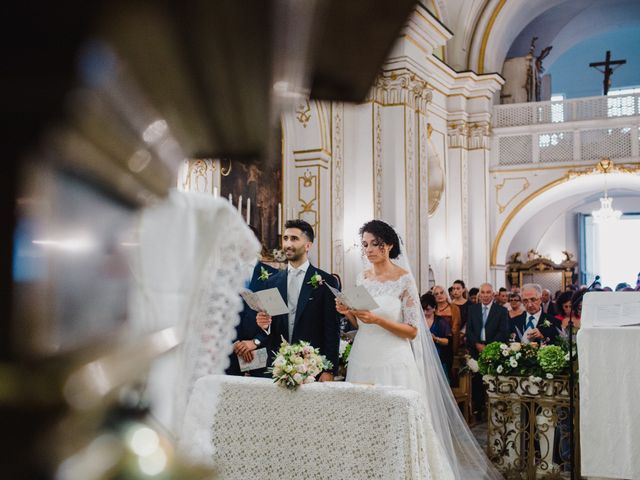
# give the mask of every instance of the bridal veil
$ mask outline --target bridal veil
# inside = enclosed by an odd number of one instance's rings
[[[411,275],[412,301],[409,308],[416,308],[416,314],[422,321],[418,322],[420,332],[412,342],[413,353],[419,370],[424,382],[422,386],[427,409],[435,431],[448,458],[456,479],[467,480],[502,480],[502,476],[494,467],[474,437],[460,411],[442,367],[436,348],[426,324],[424,313],[421,307],[417,284],[406,255],[403,242],[400,240],[400,255],[391,261]],[[365,268],[369,262],[365,259]]]

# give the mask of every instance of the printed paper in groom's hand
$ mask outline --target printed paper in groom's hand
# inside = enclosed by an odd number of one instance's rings
[[[267,349],[265,348],[261,348],[253,351],[254,355],[252,362],[246,362],[242,357],[238,355],[238,360],[241,372],[243,372],[266,367],[268,358]]]
[[[329,285],[325,281],[325,284],[338,299],[342,303],[352,310],[374,310],[380,307],[371,296],[364,286],[361,285],[353,288],[346,289],[341,292]]]
[[[253,311],[264,312],[271,316],[281,315],[289,313],[289,309],[284,301],[277,288],[272,288],[255,292],[247,290],[239,293]]]

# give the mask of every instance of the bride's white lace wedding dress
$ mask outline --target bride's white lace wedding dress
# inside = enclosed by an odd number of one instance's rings
[[[366,383],[390,386],[405,387],[416,391],[422,395],[425,389],[423,377],[418,368],[410,340],[398,336],[375,324],[367,324],[358,320],[358,330],[349,357],[346,381],[354,383]],[[418,328],[418,322],[422,321],[420,303],[410,274],[406,274],[394,281],[379,281],[367,278],[361,272],[356,283],[364,286],[380,307],[372,312],[389,320],[411,325]],[[455,478],[438,436],[433,429],[428,407],[425,424],[428,453],[428,461],[431,477],[438,480]]]

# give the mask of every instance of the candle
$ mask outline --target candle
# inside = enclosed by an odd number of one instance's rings
[[[240,195],[238,201],[238,207],[237,207],[241,215],[242,211],[242,195]]]
[[[217,198],[218,196],[218,188],[214,186],[213,190],[213,194],[214,198]]]
[[[232,203],[232,194],[230,193],[228,197],[229,202]]]
[[[278,231],[277,229],[278,235],[281,235],[282,231],[282,204],[280,203],[278,203]]]
[[[250,224],[250,218],[251,204],[251,200],[249,197],[247,200],[246,223],[249,224]]]

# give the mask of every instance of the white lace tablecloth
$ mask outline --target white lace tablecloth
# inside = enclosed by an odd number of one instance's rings
[[[577,339],[579,362],[580,400],[580,425],[581,467],[583,476],[622,479],[640,479],[640,417],[638,413],[638,402],[640,398],[640,327],[598,328],[582,327],[578,333]]]
[[[181,442],[182,449],[198,462],[214,465],[225,480],[253,478],[263,480],[298,479],[423,479],[429,477],[426,438],[422,426],[424,411],[419,394],[410,390],[349,384],[340,382],[304,385],[296,391],[289,391],[273,384],[271,380],[221,376],[206,376],[197,381],[187,410]]]

